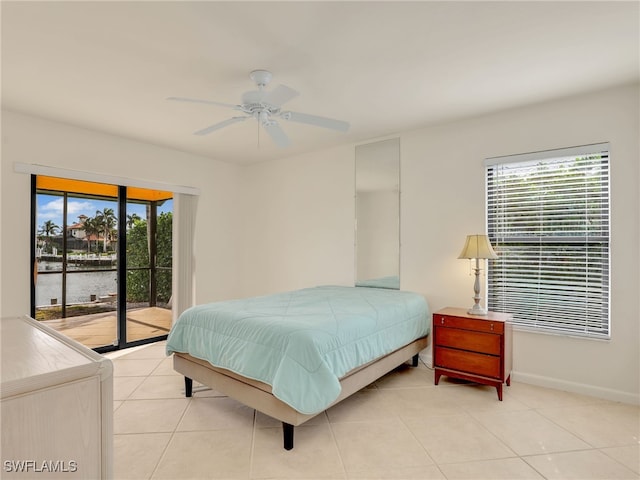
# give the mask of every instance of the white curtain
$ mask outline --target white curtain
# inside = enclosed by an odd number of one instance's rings
[[[174,322],[182,312],[195,304],[195,265],[194,248],[196,213],[198,196],[178,193],[174,195],[173,230],[173,269],[172,284],[173,304],[172,313]]]

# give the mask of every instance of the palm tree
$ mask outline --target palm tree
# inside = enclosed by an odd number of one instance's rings
[[[46,240],[45,241],[45,247],[49,243],[48,240],[51,235],[55,235],[57,231],[61,228],[51,220],[46,220],[40,229],[39,233],[45,236]]]
[[[91,236],[96,234],[96,239],[101,230],[101,227],[95,218],[86,217],[83,223],[83,226],[88,244],[88,253],[92,252],[91,251]],[[96,241],[97,244],[97,238]]]
[[[103,252],[107,252],[107,240],[111,232],[115,228],[117,219],[112,208],[105,207],[102,211],[96,211],[95,219],[98,223],[103,233]]]
[[[127,224],[127,228],[130,229],[134,226],[137,221],[141,220],[141,218],[138,214],[134,213],[129,215],[127,215],[127,219],[126,224]]]

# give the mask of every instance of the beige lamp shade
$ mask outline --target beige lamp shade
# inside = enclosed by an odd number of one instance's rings
[[[498,257],[492,247],[487,235],[475,234],[477,235],[468,235],[464,246],[458,258],[461,259],[496,259]]]

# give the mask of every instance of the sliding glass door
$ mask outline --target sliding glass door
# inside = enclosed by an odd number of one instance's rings
[[[64,334],[91,348],[101,351],[123,348],[166,337],[171,323],[171,251],[172,193],[39,176],[33,178],[33,249],[32,316]]]
[[[126,206],[126,228],[127,232],[126,265],[127,322],[126,329],[127,342],[133,342],[168,334],[172,319],[171,305],[172,295],[171,289],[172,261],[171,251],[172,245],[172,209],[173,203],[171,199],[162,202],[154,201],[139,201],[128,199]]]

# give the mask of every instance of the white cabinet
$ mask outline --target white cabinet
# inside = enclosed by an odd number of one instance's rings
[[[0,318],[1,404],[1,478],[54,478],[95,479],[112,477],[113,449],[113,368],[110,360],[28,317]]]

